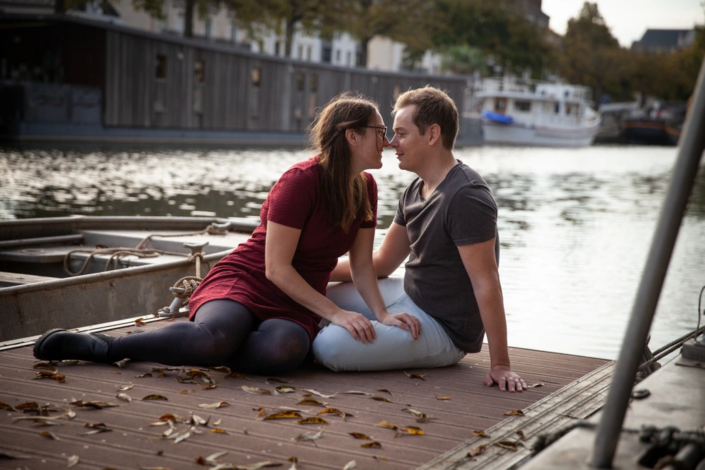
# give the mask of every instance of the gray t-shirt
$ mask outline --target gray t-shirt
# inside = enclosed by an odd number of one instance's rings
[[[495,256],[499,264],[499,242],[497,232],[497,207],[489,187],[479,174],[460,161],[449,173],[427,200],[422,199],[420,192],[423,182],[420,178],[415,179],[401,196],[394,221],[398,224],[406,227],[411,245],[411,254],[405,266],[404,290],[418,306],[438,321],[458,348],[468,353],[480,352],[485,332],[471,282],[460,256],[457,246],[479,243],[495,238]]]

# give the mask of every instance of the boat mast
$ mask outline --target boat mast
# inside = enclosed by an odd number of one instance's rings
[[[600,469],[610,469],[612,465],[640,360],[650,328],[672,253],[705,146],[705,60],[703,60],[695,88],[693,101],[685,123],[673,175],[657,226],[618,359],[617,366],[598,428],[590,465]]]

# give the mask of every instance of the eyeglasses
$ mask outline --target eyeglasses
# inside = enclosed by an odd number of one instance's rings
[[[385,138],[387,134],[387,127],[385,126],[360,126],[364,128],[368,128],[377,129],[377,133],[380,138],[384,141]]]

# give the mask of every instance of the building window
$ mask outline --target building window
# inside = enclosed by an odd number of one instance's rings
[[[529,101],[515,101],[514,106],[515,110],[525,112],[530,112],[531,110],[531,102]]]
[[[194,61],[194,77],[193,100],[193,109],[194,113],[203,113],[204,107],[205,70],[205,63],[201,60]]]
[[[259,67],[253,67],[251,73],[251,77],[252,85],[257,88],[259,88],[261,83],[261,68]]]
[[[166,111],[167,77],[167,59],[165,55],[157,54],[155,62],[154,100],[153,104],[154,106],[154,111],[160,113]]]
[[[281,43],[278,41],[276,41],[275,44],[275,56],[280,56],[281,54]]]
[[[307,48],[306,59],[307,61],[311,61],[312,55],[312,46],[308,46]]]
[[[507,103],[507,99],[505,98],[496,98],[495,101],[495,112],[502,113],[506,112]]]
[[[297,73],[296,79],[297,87],[297,91],[299,92],[303,92],[305,87],[305,75],[302,73]]]
[[[351,60],[352,54],[351,56],[351,51],[347,51],[346,56],[346,64],[347,66],[351,66],[352,64]]]
[[[330,42],[326,41],[322,43],[321,55],[321,61],[324,63],[331,63],[332,61],[332,46]]]
[[[336,51],[336,58],[335,60],[337,64],[340,64],[341,60],[341,51],[342,50],[338,49]]]

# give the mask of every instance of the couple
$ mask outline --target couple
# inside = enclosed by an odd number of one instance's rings
[[[497,208],[489,188],[479,174],[455,159],[452,152],[460,121],[454,102],[443,92],[430,86],[400,94],[393,109],[395,138],[388,142],[384,122],[374,102],[345,94],[335,98],[322,109],[310,134],[318,155],[287,170],[273,187],[261,209],[261,223],[249,239],[213,267],[190,299],[190,321],[174,323],[145,333],[116,337],[98,333],[82,334],[53,329],[40,337],[34,347],[35,358],[46,360],[76,359],[109,363],[128,358],[174,365],[226,366],[238,371],[267,375],[293,370],[301,365],[311,349],[317,362],[337,371],[440,367],[456,364],[466,353],[478,352],[487,331],[492,366],[484,381],[487,386],[498,384],[500,391],[523,392],[527,385],[510,367],[502,293],[498,273]],[[402,194],[395,217],[379,250],[372,251],[376,223],[377,190],[374,178],[363,170],[381,168],[383,148],[394,147],[401,168],[419,176]],[[390,275],[409,255],[404,280],[376,278]],[[333,286],[325,297],[328,281],[351,281]],[[347,260],[337,259],[349,251]]]

